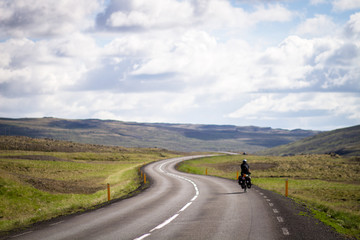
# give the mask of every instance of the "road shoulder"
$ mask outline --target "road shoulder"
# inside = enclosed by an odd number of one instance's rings
[[[328,240],[332,239],[337,240],[342,240],[349,239],[338,233],[332,228],[326,225],[318,219],[314,218],[310,210],[303,204],[298,203],[294,200],[268,190],[265,190],[258,187],[254,187],[253,191],[254,190],[266,197],[265,200],[269,202],[269,207],[273,207],[274,216],[276,217],[277,221],[280,226],[284,231],[284,235],[291,239],[324,240]]]

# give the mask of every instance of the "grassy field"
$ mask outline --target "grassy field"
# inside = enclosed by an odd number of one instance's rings
[[[316,154],[335,153],[340,155],[349,157],[352,156],[360,156],[360,125],[356,125],[358,126],[349,127],[326,132],[323,132],[311,137],[305,138],[285,145],[281,145],[277,147],[266,149],[255,154],[259,155],[268,155],[278,156],[289,155],[312,154]]]
[[[12,150],[0,150],[0,235],[4,235],[8,231],[18,227],[24,227],[39,221],[50,219],[57,216],[74,213],[92,208],[107,201],[107,182],[111,187],[111,198],[122,198],[142,187],[143,181],[139,173],[139,168],[145,164],[154,161],[178,156],[180,154],[159,149],[128,149],[116,147],[104,147],[98,146],[99,152],[95,152],[96,146],[90,144],[87,149],[85,145],[80,145],[84,151],[78,152],[36,151]],[[61,145],[61,150],[68,142],[57,141],[56,145]]]
[[[342,158],[337,156],[323,155],[302,155],[287,157],[249,156],[235,155],[233,156],[219,156],[187,161],[178,168],[183,171],[198,174],[204,174],[207,168],[207,174],[232,179],[236,179],[237,171],[240,171],[240,165],[245,156],[248,161],[251,169],[253,183],[265,189],[271,190],[284,195],[285,193],[285,179],[289,179],[289,197],[307,205],[308,208],[312,210],[314,216],[336,229],[340,233],[360,239],[360,158]]]

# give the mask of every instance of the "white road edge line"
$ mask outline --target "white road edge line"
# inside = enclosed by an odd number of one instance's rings
[[[270,207],[273,207],[274,206],[274,202],[273,204],[270,199],[265,195],[263,193],[259,192],[260,195],[264,195],[263,196],[266,201],[268,201]],[[283,233],[283,235],[290,235],[290,234],[287,228],[281,228]],[[284,219],[280,216],[278,216],[277,219],[279,223],[283,223],[284,221]],[[274,208],[275,209],[272,209],[275,214],[278,214],[279,212],[279,210]]]
[[[197,200],[195,199],[199,196],[197,195],[196,195],[189,201],[194,202],[192,201]]]
[[[170,162],[164,162],[166,163],[162,163],[159,167],[159,171],[168,175],[184,180],[190,182],[193,186],[195,190],[195,196],[183,207],[178,212],[178,213],[173,216],[157,226],[149,231],[150,232],[139,237],[134,239],[135,240],[140,240],[144,239],[149,236],[150,236],[153,231],[160,229],[167,225],[179,216],[180,212],[182,212],[192,204],[192,202],[196,200],[199,195],[199,191],[197,185],[191,180],[181,176],[167,172],[162,169],[165,164]]]
[[[148,233],[143,235],[142,236],[135,239],[133,240],[141,240],[151,235],[152,234]]]
[[[28,231],[11,237],[12,238],[14,238],[22,236],[30,233],[34,231]]]
[[[61,221],[54,223],[50,224],[50,226],[58,225],[59,224],[64,222],[65,221]]]
[[[178,211],[181,212],[183,211],[192,204],[192,202],[187,203],[181,210]]]

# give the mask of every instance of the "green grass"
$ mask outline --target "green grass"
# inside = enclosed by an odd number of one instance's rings
[[[314,216],[335,229],[340,233],[360,239],[360,162],[355,158],[351,159],[338,157],[332,157],[328,155],[302,155],[289,157],[247,156],[236,155],[234,156],[223,156],[211,157],[187,161],[179,166],[179,169],[183,171],[198,174],[205,174],[205,169],[207,169],[208,175],[212,175],[226,178],[235,179],[240,168],[241,161],[246,157],[249,163],[251,170],[253,183],[261,187],[285,195],[285,179],[289,179],[289,197],[306,204],[312,211]]]
[[[24,227],[37,222],[53,218],[57,216],[69,214],[92,208],[107,201],[107,182],[111,187],[111,198],[122,198],[140,187],[143,181],[139,173],[139,168],[145,164],[154,161],[174,157],[179,155],[167,151],[144,149],[129,149],[121,152],[48,152],[26,151],[0,151],[0,229],[1,235],[15,228]]]
[[[277,155],[300,154],[304,153],[313,154],[320,154],[334,152],[342,155],[351,156],[359,156],[360,152],[360,125],[355,126],[331,131],[327,132],[323,132],[314,136],[310,137],[284,145],[281,145],[277,147],[266,149],[256,153],[263,155]]]

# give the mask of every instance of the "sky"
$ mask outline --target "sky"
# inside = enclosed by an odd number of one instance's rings
[[[224,124],[292,129],[331,130],[360,124],[360,0],[147,0],[0,0],[0,117],[18,118],[31,117],[55,117],[73,119],[107,119],[137,122],[188,123],[197,124]]]

